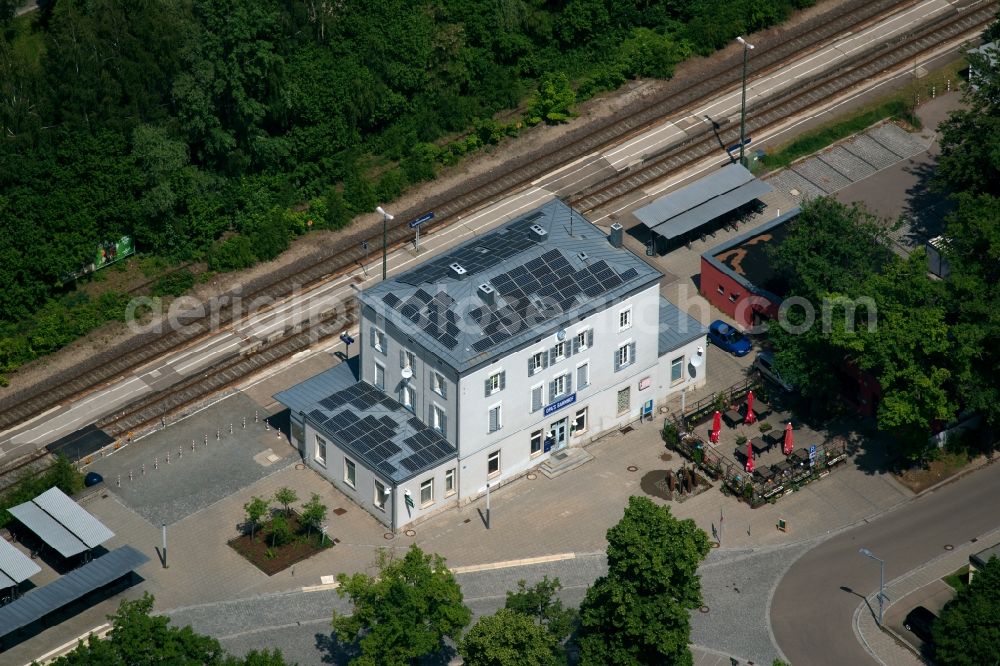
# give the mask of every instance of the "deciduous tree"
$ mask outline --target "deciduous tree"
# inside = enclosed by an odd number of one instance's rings
[[[953,666],[977,666],[1000,663],[1000,624],[997,620],[1000,615],[1000,558],[992,556],[985,567],[975,573],[969,585],[959,591],[955,597],[945,605],[932,629],[934,640],[934,657],[936,662]]]
[[[535,623],[531,617],[507,608],[501,608],[493,615],[482,616],[460,642],[460,651],[466,666],[555,666],[560,662],[557,658],[558,645],[555,638],[543,627]]]
[[[246,521],[250,528],[251,532],[251,540],[253,540],[255,530],[259,525],[261,519],[268,513],[269,507],[269,503],[264,499],[254,496],[244,506]]]

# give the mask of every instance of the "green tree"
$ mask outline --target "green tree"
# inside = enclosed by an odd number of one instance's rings
[[[312,493],[309,501],[304,504],[302,508],[301,520],[306,526],[309,533],[320,528],[327,518],[328,509],[326,505],[321,502],[320,496],[316,493]]]
[[[287,519],[281,515],[277,515],[271,520],[268,531],[270,538],[272,547],[280,547],[290,542],[293,535]]]
[[[351,614],[343,615],[334,614],[332,624],[340,642],[359,644],[361,655],[350,663],[360,666],[403,666],[442,650],[446,638],[457,642],[463,629],[471,620],[471,612],[462,602],[462,591],[440,555],[426,554],[414,543],[402,559],[394,559],[388,551],[380,548],[378,556],[378,575],[373,577],[360,573],[351,576],[338,574],[338,596],[350,598],[353,608]]]
[[[933,654],[936,662],[953,666],[977,666],[1000,663],[1000,624],[997,620],[1000,615],[1000,559],[993,555],[984,568],[976,572],[969,585],[959,591],[953,599],[946,604],[932,628],[934,640]]]
[[[331,187],[327,189],[326,200],[326,208],[324,217],[325,227],[332,229],[339,229],[348,225],[351,221],[351,215],[346,202],[340,190],[335,187]]]
[[[547,629],[555,639],[561,641],[570,635],[576,622],[577,612],[573,609],[564,608],[561,600],[556,597],[561,585],[558,578],[550,579],[545,575],[542,580],[529,588],[524,580],[519,580],[517,592],[507,592],[505,608],[529,617],[541,626]]]
[[[269,503],[264,499],[254,496],[244,505],[246,524],[251,528],[251,540],[253,540],[255,529],[259,526],[261,519],[269,512]]]
[[[608,531],[608,572],[589,589],[580,609],[581,627],[579,637],[582,665],[666,664],[689,665],[694,661],[689,648],[690,628],[689,611],[701,605],[700,580],[696,569],[710,550],[708,537],[691,519],[679,520],[671,516],[669,508],[656,505],[647,498],[632,496],[622,519]]]
[[[536,124],[543,121],[549,124],[556,124],[567,121],[574,115],[571,111],[571,107],[576,101],[574,92],[570,86],[567,75],[561,72],[545,74],[539,82],[537,93],[531,103],[528,115],[528,124]]]
[[[274,501],[282,505],[286,517],[290,517],[291,515],[290,505],[297,501],[298,501],[298,494],[292,489],[286,486],[280,488],[275,492]]]
[[[556,666],[559,662],[557,655],[558,645],[555,638],[544,628],[538,625],[528,616],[507,608],[501,608],[493,615],[482,616],[460,642],[459,650],[466,666]]]

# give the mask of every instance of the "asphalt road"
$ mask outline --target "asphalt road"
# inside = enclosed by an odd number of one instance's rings
[[[943,553],[945,544],[959,545],[1000,525],[1000,466],[992,465],[962,480],[925,495],[867,524],[838,535],[807,552],[791,566],[775,590],[771,607],[771,624],[776,641],[791,663],[816,665],[877,664],[857,640],[852,627],[852,616],[862,598],[876,592],[879,582],[879,568],[877,563],[859,554],[859,548],[867,548],[886,562],[885,579],[887,583]]]

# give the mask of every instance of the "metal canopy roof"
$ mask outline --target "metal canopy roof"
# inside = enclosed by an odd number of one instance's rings
[[[16,585],[41,571],[40,567],[27,556],[4,539],[0,538],[0,587],[6,588]]]
[[[130,546],[123,546],[100,557],[61,577],[52,583],[29,592],[20,598],[0,608],[0,636],[5,636],[18,629],[28,625],[80,598],[114,581],[149,561],[148,557]]]
[[[52,488],[30,501],[8,509],[11,514],[64,557],[70,557],[101,544],[115,535],[110,530],[70,498],[57,488]]]
[[[634,216],[655,233],[669,239],[690,231],[772,190],[771,186],[755,179],[746,168],[738,164],[729,164],[707,176],[666,195],[635,211]]]
[[[707,334],[707,328],[698,321],[661,296],[660,298],[659,315],[658,356],[670,353],[688,343]]]
[[[54,487],[34,498],[33,502],[71,531],[91,549],[113,537],[114,533],[57,487]]]

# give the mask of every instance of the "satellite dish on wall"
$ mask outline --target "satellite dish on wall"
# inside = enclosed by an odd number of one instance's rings
[[[701,367],[704,363],[704,348],[699,346],[696,353],[690,360],[690,365],[696,369]]]
[[[413,371],[409,366],[405,366],[401,372],[403,379],[408,380],[413,376]]]

